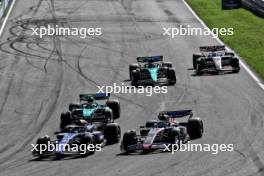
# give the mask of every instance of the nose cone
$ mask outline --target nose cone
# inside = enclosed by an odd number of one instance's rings
[[[160,68],[148,68],[149,71],[152,79],[153,81],[157,81],[158,79],[158,75],[157,77],[158,69]]]

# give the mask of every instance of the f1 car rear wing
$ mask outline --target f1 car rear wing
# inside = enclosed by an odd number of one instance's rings
[[[193,114],[192,111],[193,110],[178,110],[176,111],[162,111],[158,114],[160,115],[158,116],[165,115],[169,116],[169,118],[180,118],[190,115],[190,119],[191,118]]]
[[[79,95],[80,101],[85,101],[89,98],[92,97],[96,100],[104,99],[108,99],[110,97],[110,93],[98,93],[94,94],[81,94]]]
[[[200,47],[200,51],[205,52],[220,51],[224,51],[225,50],[225,46],[223,45],[217,45],[213,46],[202,46]]]
[[[147,57],[137,57],[137,62],[156,62],[163,61],[163,56],[151,56]]]

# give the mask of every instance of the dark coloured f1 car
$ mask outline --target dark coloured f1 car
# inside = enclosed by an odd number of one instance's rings
[[[97,129],[96,125],[88,125],[85,121],[79,120],[80,124],[76,125],[69,125],[65,127],[62,131],[53,133],[56,135],[56,140],[51,141],[50,137],[46,135],[46,136],[38,138],[36,144],[36,148],[32,152],[33,156],[40,159],[44,159],[52,156],[58,158],[71,155],[87,156],[95,153],[96,150],[100,151],[101,149],[106,143],[103,133]]]
[[[154,85],[174,85],[176,82],[176,77],[175,70],[172,66],[172,62],[163,62],[163,56],[153,56],[149,57],[138,57],[137,60],[138,64],[130,64],[129,67],[129,73],[132,86],[136,86],[143,85],[141,86]],[[143,63],[145,64],[140,64]]]
[[[126,153],[130,153],[138,151],[148,152],[160,149],[164,149],[166,144],[173,144],[186,143],[190,140],[201,138],[203,134],[203,123],[201,119],[197,117],[193,117],[192,110],[181,110],[179,111],[164,111],[160,112],[158,116],[158,120],[153,120],[147,121],[145,126],[140,127],[140,131],[139,135],[135,130],[131,130],[124,133],[123,138],[121,144],[121,151],[124,151]],[[187,122],[178,122],[176,119],[185,117],[188,116]]]
[[[200,49],[201,53],[199,53],[193,54],[193,67],[195,70],[197,75],[200,75],[204,73],[228,73],[226,72],[233,73],[238,73],[240,70],[239,60],[235,55],[233,52],[227,52],[225,48],[226,47],[221,45],[219,46],[206,46],[200,47]]]
[[[103,93],[99,93],[95,94],[84,94],[80,95],[80,103],[76,104],[69,104],[69,111],[61,114],[61,121],[60,126],[63,130],[67,125],[71,124],[75,124],[76,120],[78,122],[81,118],[90,124],[96,125],[98,130],[102,131],[105,137],[108,144],[118,143],[120,139],[121,131],[120,127],[117,123],[113,122],[120,117],[120,104],[118,100],[109,100],[110,94]],[[100,104],[95,100],[106,100],[105,105]]]

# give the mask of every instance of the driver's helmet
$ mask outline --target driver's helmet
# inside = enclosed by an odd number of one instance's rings
[[[166,127],[170,125],[170,123],[166,121],[159,121],[156,126],[158,128],[162,128]]]
[[[155,68],[157,66],[155,64],[151,63],[149,63],[148,66],[148,68]]]
[[[95,101],[93,97],[88,97],[86,100],[86,104],[88,105],[92,105],[94,102]]]
[[[77,124],[75,125],[81,126],[82,126],[82,127],[87,125],[89,123],[85,120],[81,119],[79,121],[78,119],[75,123]]]
[[[169,120],[169,116],[165,114],[159,114],[158,117],[159,120],[164,121],[168,121]]]
[[[45,139],[46,141],[50,141],[50,136],[46,135],[42,138]]]
[[[215,57],[223,55],[221,53],[221,52],[213,52],[209,54],[209,57]]]

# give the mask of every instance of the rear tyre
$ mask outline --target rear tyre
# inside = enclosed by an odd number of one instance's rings
[[[132,80],[132,71],[137,69],[138,67],[139,69],[139,64],[130,64],[129,67],[129,72],[130,80]]]
[[[111,124],[107,124],[105,129],[104,131],[104,135],[108,145],[118,143],[120,140],[121,135],[121,131],[120,126],[116,123],[109,123]]]
[[[169,68],[167,72],[167,76],[169,80],[169,85],[175,85],[176,83],[176,78],[175,69],[173,68]]]
[[[198,58],[203,57],[203,54],[201,53],[196,53],[194,54],[193,55],[193,67],[195,70],[197,63],[197,59],[200,59]]]
[[[235,55],[234,52],[225,52],[225,56],[234,56]]]
[[[117,100],[109,100],[106,102],[106,106],[110,108],[111,109],[112,109],[113,114],[113,118],[116,119],[120,118],[120,102]]]
[[[134,152],[133,150],[129,150],[128,147],[132,145],[137,144],[137,136],[135,131],[128,131],[124,133],[123,138],[121,145],[121,149],[125,151],[126,153],[130,153]]]
[[[200,70],[202,70],[202,66],[199,64],[197,64],[196,67],[196,75],[202,75],[204,73]]]
[[[46,145],[46,149],[48,146],[49,141],[50,143],[50,138],[49,136],[46,136],[38,138],[36,142],[37,146],[38,147],[36,147],[38,151],[33,151],[32,153],[34,154],[32,155],[37,154],[40,160],[45,158],[46,157],[45,153],[49,151],[40,151],[41,147],[39,146],[44,145]]]
[[[201,119],[197,117],[196,118],[192,118],[188,120],[187,126],[187,130],[189,135],[192,140],[195,139],[201,138],[203,135],[203,131],[204,131],[203,127],[203,123]]]
[[[71,117],[71,113],[69,112],[65,112],[67,113],[61,113],[61,119],[60,128],[63,129],[66,127],[64,126],[70,125],[72,122],[73,121]]]
[[[162,65],[162,67],[165,67],[172,68],[172,63],[170,62],[163,62]]]

